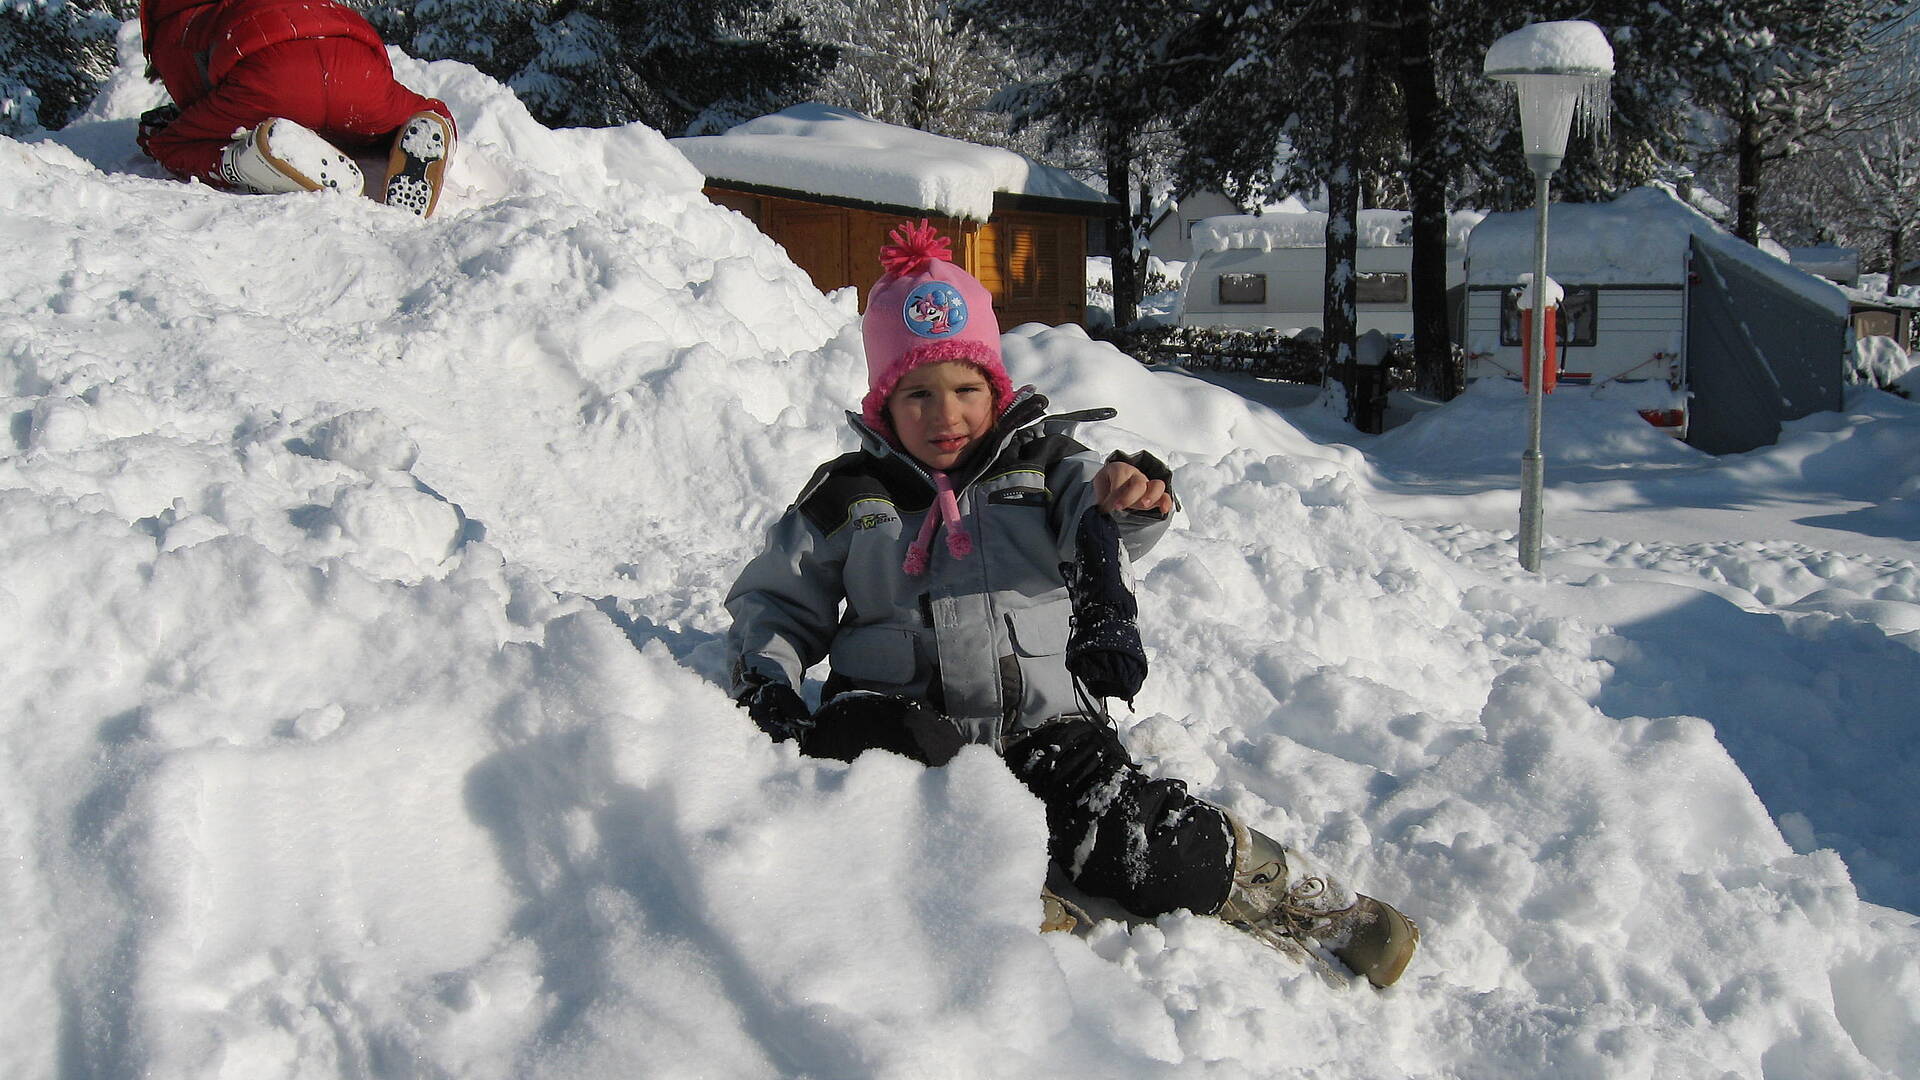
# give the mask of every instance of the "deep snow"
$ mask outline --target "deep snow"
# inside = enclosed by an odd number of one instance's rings
[[[1381,438],[1343,437],[1314,405],[1279,410],[1182,374],[1150,371],[1073,329],[1014,328],[1008,366],[1067,406],[1115,404],[1121,418],[1085,434],[1101,447],[1150,446],[1175,465],[1184,512],[1139,573],[1153,676],[1124,728],[1138,756],[1395,901],[1424,924],[1426,947],[1399,988],[1333,990],[1225,925],[1185,914],[1081,937],[1034,934],[1045,845],[1038,807],[984,750],[932,771],[883,755],[819,764],[767,743],[720,691],[724,587],[816,463],[852,444],[840,420],[865,374],[847,295],[823,299],[769,241],[699,196],[699,176],[649,129],[549,132],[471,68],[396,60],[407,82],[452,104],[466,140],[434,220],[343,197],[238,198],[166,181],[131,156],[133,117],[154,98],[134,74],[137,48],[93,115],[45,142],[0,141],[0,233],[16,256],[0,284],[0,646],[9,690],[0,720],[1,1075],[9,1077],[1262,1076],[1882,1077],[1920,1075],[1919,863],[1912,703],[1920,694],[1920,405],[1871,391],[1790,427],[1780,446],[1717,461],[1663,439],[1611,398],[1562,392],[1551,401],[1546,574],[1524,575],[1511,560],[1519,394],[1490,385]]]

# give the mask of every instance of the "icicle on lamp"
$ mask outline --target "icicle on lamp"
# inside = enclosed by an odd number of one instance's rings
[[[1583,132],[1604,139],[1610,115],[1610,81],[1614,70],[1612,49],[1600,27],[1582,20],[1531,24],[1500,38],[1487,52],[1484,75],[1517,87],[1524,151],[1535,174],[1551,175],[1564,157],[1569,133],[1577,119]]]
[[[1600,28],[1587,21],[1532,23],[1501,38],[1488,50],[1483,71],[1488,77],[1513,84],[1517,88],[1524,152],[1536,180],[1536,226],[1530,354],[1527,359],[1529,410],[1529,442],[1523,457],[1518,544],[1520,563],[1528,572],[1538,572],[1544,523],[1543,498],[1544,457],[1541,449],[1547,297],[1553,286],[1547,274],[1547,241],[1550,180],[1564,159],[1568,135],[1577,117],[1584,131],[1604,138],[1610,113],[1610,83],[1614,68],[1612,48]]]

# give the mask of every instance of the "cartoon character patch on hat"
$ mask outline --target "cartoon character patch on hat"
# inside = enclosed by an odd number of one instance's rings
[[[954,286],[941,281],[931,281],[920,285],[910,292],[902,306],[907,328],[918,337],[933,339],[946,338],[963,330],[969,321],[966,300]]]

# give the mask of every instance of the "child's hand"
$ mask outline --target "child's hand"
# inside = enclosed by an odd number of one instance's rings
[[[1174,508],[1174,500],[1163,481],[1152,479],[1133,465],[1119,461],[1110,461],[1102,467],[1093,480],[1096,502],[1099,509],[1108,513],[1125,510],[1148,511],[1170,514]]]

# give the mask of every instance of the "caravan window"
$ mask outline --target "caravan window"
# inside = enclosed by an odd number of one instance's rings
[[[1360,272],[1356,274],[1355,300],[1359,303],[1406,303],[1409,297],[1409,274],[1393,272]]]
[[[1265,304],[1267,295],[1267,275],[1263,273],[1222,273],[1218,279],[1218,301],[1223,304]]]
[[[1560,346],[1592,346],[1597,343],[1597,286],[1580,286],[1567,286],[1557,319],[1557,339]],[[1504,289],[1501,293],[1501,346],[1522,346],[1518,289]]]

